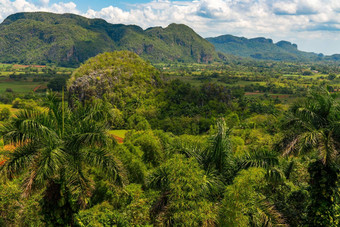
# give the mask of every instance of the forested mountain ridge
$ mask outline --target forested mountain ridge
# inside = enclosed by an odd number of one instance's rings
[[[5,19],[0,26],[0,62],[10,63],[37,64],[41,64],[52,63],[67,66],[76,66],[88,59],[100,53],[117,50],[129,50],[134,52],[146,59],[152,62],[167,62],[171,61],[180,62],[190,62],[207,63],[218,59],[218,56],[214,49],[213,45],[201,37],[190,28],[184,25],[178,24],[171,24],[165,28],[157,27],[144,30],[136,25],[111,24],[101,19],[90,19],[80,16],[72,14],[57,14],[41,12],[34,13],[20,13],[14,14]]]
[[[216,50],[226,54],[230,54],[242,57],[250,57],[256,59],[264,60],[287,61],[308,61],[327,60],[331,60],[331,58],[327,59],[323,59],[323,54],[319,55],[315,53],[309,52],[300,51],[295,43],[293,44],[287,41],[281,41],[274,43],[272,39],[269,39],[261,37],[249,39],[243,37],[239,37],[231,35],[222,35],[222,36],[211,38],[207,38],[208,41],[215,45]]]
[[[251,39],[229,35],[224,35],[217,37],[204,39],[189,27],[183,24],[171,24],[165,28],[159,27],[152,27],[145,30],[135,25],[111,24],[102,19],[91,19],[73,14],[58,14],[42,12],[34,12],[32,13],[19,13],[8,16],[0,25],[0,62],[5,63],[38,64],[51,64],[70,67],[77,67],[88,59],[101,53],[119,50],[128,50],[136,53],[144,59],[154,63],[168,63],[172,62],[193,63],[209,63],[219,61],[233,61],[238,58],[234,56],[252,58],[256,60],[267,60],[296,62],[340,61],[339,55],[326,56],[310,52],[299,51],[297,45],[286,41],[275,43],[270,39],[260,37]]]

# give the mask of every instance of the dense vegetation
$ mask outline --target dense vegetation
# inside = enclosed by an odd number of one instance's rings
[[[2,123],[0,130],[3,140],[0,156],[1,183],[0,188],[0,225],[9,226],[172,226],[339,226],[340,222],[340,171],[339,136],[340,104],[337,95],[340,84],[339,76],[340,70],[337,65],[245,61],[226,64],[157,64],[153,66],[132,52],[123,51],[102,54],[90,59],[73,73],[67,84],[68,90],[65,95],[62,86],[66,84],[55,81],[58,75],[50,76],[60,93],[40,92],[21,94],[14,92],[4,92],[3,97],[13,96],[12,110],[0,111]],[[113,138],[123,131],[119,143]],[[35,103],[31,104],[32,95]]]

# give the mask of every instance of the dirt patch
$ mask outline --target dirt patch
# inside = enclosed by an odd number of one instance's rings
[[[47,89],[47,86],[45,85],[40,85],[36,87],[33,89],[33,92],[35,92],[40,89],[41,90]]]
[[[120,144],[124,143],[124,139],[120,137],[113,135],[114,139]]]
[[[13,65],[13,68],[26,68],[30,67],[35,68],[44,68],[47,66],[41,65],[22,65],[17,64]]]

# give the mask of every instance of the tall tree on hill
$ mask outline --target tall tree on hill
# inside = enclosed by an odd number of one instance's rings
[[[46,223],[56,225],[69,225],[73,223],[73,214],[81,208],[86,206],[87,200],[91,193],[91,184],[85,173],[85,167],[95,167],[104,172],[113,182],[117,178],[117,167],[115,158],[110,154],[109,149],[115,144],[108,134],[105,120],[108,116],[105,105],[98,103],[90,107],[78,105],[71,111],[63,102],[58,101],[55,95],[49,95],[46,111],[32,110],[23,110],[14,116],[0,128],[0,134],[4,137],[4,144],[13,144],[16,148],[13,152],[8,154],[7,161],[0,167],[1,175],[9,179],[20,176],[24,176],[24,197],[38,190],[44,190],[44,198],[42,202],[42,206]]]
[[[284,155],[310,153],[315,154],[315,161],[311,162],[308,169],[310,176],[310,186],[311,203],[309,207],[308,222],[309,226],[337,226],[339,223],[339,218],[336,217],[335,204],[335,198],[338,192],[336,184],[339,178],[339,164],[340,158],[339,154],[340,144],[340,105],[328,91],[324,90],[311,93],[303,102],[294,104],[287,115],[284,125],[286,137],[282,141],[285,148]]]

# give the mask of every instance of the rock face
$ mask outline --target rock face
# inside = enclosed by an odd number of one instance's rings
[[[6,63],[41,64],[53,63],[63,66],[69,66],[74,67],[79,65],[88,59],[101,53],[119,50],[128,50],[136,53],[146,59],[152,62],[202,62],[207,63],[219,59],[213,45],[198,35],[190,28],[184,25],[178,24],[172,24],[165,28],[158,27],[145,30],[137,26],[133,25],[111,24],[101,19],[90,19],[72,14],[58,14],[37,12],[35,13],[19,13],[9,16],[0,26],[0,62]]]
[[[137,54],[127,51],[116,51],[118,52],[104,53],[90,59],[83,65],[75,71],[68,83],[69,97],[69,101],[71,105],[77,100],[83,102],[89,101],[98,98],[107,100],[116,107],[120,109],[132,104],[137,105],[145,99],[149,97],[160,84],[159,73],[155,68],[145,61],[140,58]]]

